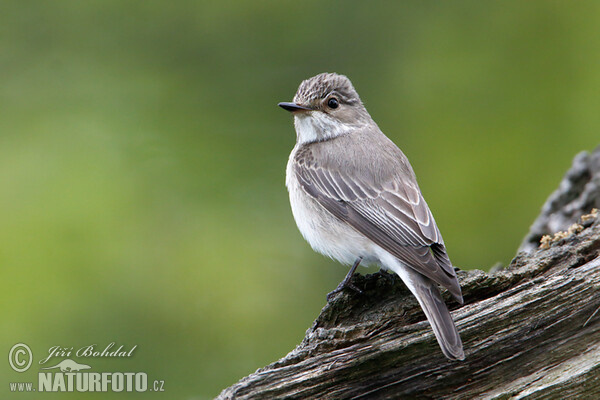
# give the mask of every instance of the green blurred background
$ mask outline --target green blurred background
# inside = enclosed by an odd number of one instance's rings
[[[80,347],[88,344],[138,346],[132,359],[88,360],[94,371],[143,371],[166,382],[164,394],[136,393],[130,397],[204,399],[293,349],[325,303],[325,296],[344,276],[347,269],[312,252],[295,228],[284,185],[285,164],[295,139],[291,116],[275,104],[292,98],[301,80],[324,71],[348,74],[376,122],[409,156],[426,198],[435,215],[454,263],[463,268],[488,268],[497,262],[508,263],[547,196],[555,188],[577,152],[594,148],[600,141],[600,2],[500,1],[309,2],[263,1],[244,2],[80,1],[1,1],[0,5],[0,210],[1,352],[6,355],[15,342],[27,343],[34,352],[34,367],[21,375],[2,362],[0,398],[12,397],[7,382],[37,381],[38,362],[51,346]],[[17,398],[69,398],[59,394],[21,395]],[[99,398],[74,393],[73,398]]]

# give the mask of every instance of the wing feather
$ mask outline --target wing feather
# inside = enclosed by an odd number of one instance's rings
[[[314,159],[307,149],[297,154],[297,157],[306,157],[294,164],[294,171],[302,188],[334,216],[347,223],[410,267],[448,289],[462,303],[461,291],[452,265],[447,255],[441,235],[430,211],[416,183],[410,176],[403,180],[397,176],[381,185],[370,185],[355,176],[341,169],[334,170],[314,163]]]

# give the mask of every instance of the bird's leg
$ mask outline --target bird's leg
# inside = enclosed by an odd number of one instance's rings
[[[351,283],[351,279],[357,268],[363,258],[362,257],[358,257],[351,268],[346,276],[343,280],[337,287],[336,289],[331,292],[327,295],[327,300],[330,301],[335,294],[342,291],[346,287],[351,289],[359,293],[363,293],[360,289]]]

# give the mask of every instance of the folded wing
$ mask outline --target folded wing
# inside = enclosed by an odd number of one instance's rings
[[[447,255],[441,235],[430,210],[423,197],[413,177],[394,176],[379,183],[366,182],[346,171],[334,170],[308,161],[313,159],[309,151],[298,152],[294,171],[303,189],[333,215],[345,222],[416,271],[448,289],[457,300],[462,303],[461,291],[452,265]]]

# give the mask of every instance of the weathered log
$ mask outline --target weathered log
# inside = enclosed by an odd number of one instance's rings
[[[565,231],[578,220],[581,215],[585,214],[594,208],[600,209],[600,145],[591,154],[585,151],[577,154],[573,161],[572,165],[563,178],[559,186],[549,197],[543,206],[541,212],[532,225],[529,232],[524,239],[518,251],[534,251],[538,246],[543,235],[551,235],[559,231]]]
[[[218,399],[255,399],[278,398],[317,399],[385,399],[408,398],[449,399],[509,399],[600,398],[600,243],[600,217],[595,213],[581,219],[578,225],[566,233],[556,236],[530,252],[521,252],[506,269],[488,274],[479,270],[458,272],[466,304],[460,308],[445,295],[464,342],[466,360],[449,362],[443,355],[417,302],[398,278],[384,273],[353,277],[353,283],[363,290],[362,294],[344,290],[326,305],[300,344],[284,358],[258,370],[222,392]]]

